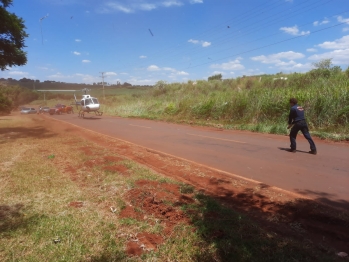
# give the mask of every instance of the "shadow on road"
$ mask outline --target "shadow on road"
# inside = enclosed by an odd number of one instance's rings
[[[289,152],[290,148],[284,148],[278,147],[279,150],[286,151],[290,153],[292,152]],[[308,151],[296,150],[296,152],[305,153],[309,154],[309,152]]]
[[[294,189],[294,191],[302,195],[303,195],[313,198],[311,199],[316,199],[317,201],[328,205],[332,207],[334,207],[341,208],[345,210],[349,210],[349,201],[343,200],[338,200],[334,201],[333,198],[337,197],[336,196],[332,194],[327,194],[329,193],[315,191],[309,190],[302,190]]]

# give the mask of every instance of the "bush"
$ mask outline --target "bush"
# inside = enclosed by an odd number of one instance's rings
[[[12,102],[6,97],[1,93],[0,94],[0,114],[9,114],[11,112],[12,108]]]
[[[39,95],[35,92],[34,92],[29,89],[16,86],[9,86],[11,87],[4,86],[6,87],[0,87],[0,93],[9,100],[11,101],[12,105],[12,107],[16,108],[21,105],[26,104],[38,99]]]

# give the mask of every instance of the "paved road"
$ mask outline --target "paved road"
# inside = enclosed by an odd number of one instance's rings
[[[108,117],[80,119],[76,115],[61,115],[52,117],[104,134],[125,140],[139,145],[170,154],[241,176],[314,198],[333,204],[349,207],[349,144],[333,143],[315,140],[318,150],[318,156],[308,154],[309,144],[301,134],[298,138],[297,153],[290,153],[284,150],[289,148],[289,138],[285,136],[260,134],[247,132],[226,130],[220,131],[214,128],[203,128],[145,120]]]

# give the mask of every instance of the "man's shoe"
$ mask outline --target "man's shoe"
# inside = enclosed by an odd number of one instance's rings
[[[311,154],[316,155],[317,153],[317,151],[316,150],[312,150],[308,152]]]
[[[288,152],[295,153],[296,153],[296,149],[289,149]]]

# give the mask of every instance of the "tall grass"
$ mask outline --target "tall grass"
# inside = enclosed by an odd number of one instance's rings
[[[114,97],[107,97],[104,103],[104,112],[127,117],[141,117],[177,121],[187,121],[219,123],[231,128],[248,129],[255,131],[261,131],[273,133],[286,133],[285,127],[289,111],[289,98],[296,97],[305,109],[309,126],[318,132],[341,133],[342,138],[349,139],[349,77],[341,72],[324,74],[319,70],[313,70],[304,74],[297,73],[286,75],[287,80],[273,78],[276,76],[245,77],[220,81],[203,81],[167,84],[162,81],[158,82],[154,88],[140,94],[126,95],[121,100]]]

